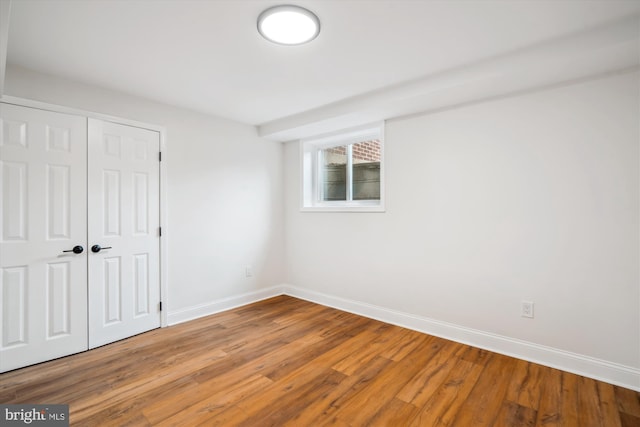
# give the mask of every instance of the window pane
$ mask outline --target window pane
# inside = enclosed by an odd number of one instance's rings
[[[346,192],[347,178],[346,174],[347,160],[347,146],[340,146],[322,150],[323,175],[322,176],[322,199],[325,201],[346,201]]]
[[[380,172],[381,146],[379,140],[371,140],[358,143],[352,145],[353,177],[353,200],[380,200]]]

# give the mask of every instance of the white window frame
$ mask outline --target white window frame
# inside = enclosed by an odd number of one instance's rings
[[[385,171],[384,162],[384,121],[357,127],[300,141],[301,173],[301,204],[300,211],[305,212],[385,212],[385,206],[384,175]],[[351,200],[352,182],[352,167],[351,144],[366,141],[376,139],[380,141],[380,200]],[[323,190],[321,175],[322,171],[322,150],[339,146],[348,146],[347,163],[347,201],[324,201],[322,196]]]

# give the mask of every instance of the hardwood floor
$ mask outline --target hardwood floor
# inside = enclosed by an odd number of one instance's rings
[[[164,329],[155,330],[98,349],[0,375],[0,403],[69,403],[71,425],[102,426],[146,425],[169,426],[485,426],[567,426],[640,427],[640,393],[387,324],[289,297],[282,296]]]

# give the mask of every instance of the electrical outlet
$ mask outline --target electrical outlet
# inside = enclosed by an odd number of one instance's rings
[[[247,277],[251,277],[253,276],[252,267],[250,266],[246,266],[245,271],[246,278]]]
[[[522,301],[521,310],[521,315],[522,317],[533,318],[534,316],[534,303],[529,301]]]

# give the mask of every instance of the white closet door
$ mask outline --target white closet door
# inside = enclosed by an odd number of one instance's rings
[[[93,348],[149,330],[160,327],[159,234],[159,132],[93,119],[89,119],[88,205],[89,209],[89,347]]]
[[[0,213],[0,372],[86,350],[88,346],[87,329],[86,154],[86,118],[0,103],[1,132],[0,137],[0,174],[1,178]]]

